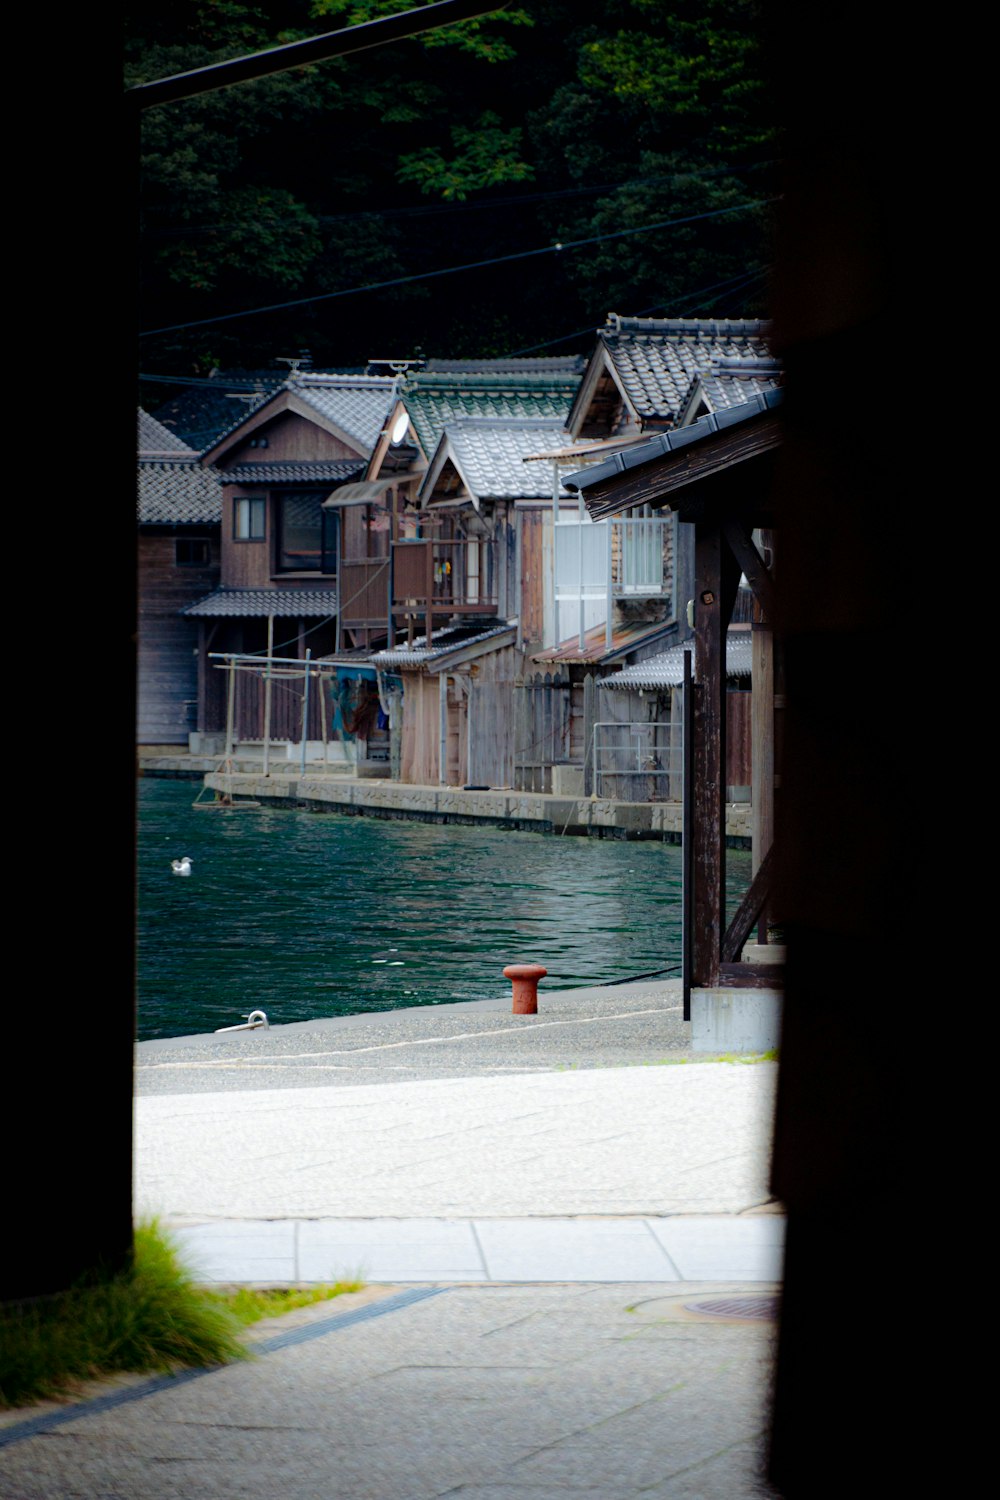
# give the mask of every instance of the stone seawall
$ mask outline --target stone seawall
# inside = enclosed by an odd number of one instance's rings
[[[682,813],[680,803],[633,803],[597,798],[576,798],[503,789],[472,791],[449,787],[415,786],[387,780],[282,772],[265,777],[255,772],[211,772],[204,777],[205,786],[221,795],[276,804],[293,804],[347,815],[410,819],[439,823],[481,823],[543,833],[680,842]],[[735,804],[726,809],[727,843],[732,847],[750,847],[751,813],[749,804]],[[164,767],[152,774],[171,774]]]

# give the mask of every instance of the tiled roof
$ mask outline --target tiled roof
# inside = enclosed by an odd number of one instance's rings
[[[565,445],[569,440],[565,429],[549,422],[533,420],[504,421],[478,417],[448,421],[442,440],[471,494],[481,499],[552,498],[551,464],[524,462],[527,456]],[[431,478],[438,466],[434,463],[428,473]]]
[[[138,408],[138,451],[140,457],[163,458],[183,454],[195,457],[195,451],[173,432],[169,430],[143,409]]]
[[[781,373],[775,366],[759,361],[745,361],[742,368],[737,368],[735,361],[732,366],[714,365],[710,373],[700,373],[695,377],[678,413],[678,423],[683,424],[704,400],[710,411],[721,411],[742,404],[755,395],[762,394],[780,385]]]
[[[658,434],[647,441],[612,454],[602,461],[568,475],[564,481],[568,490],[574,493],[583,491],[618,474],[622,474],[732,427],[779,407],[783,401],[783,388],[777,387],[759,393],[723,411],[703,416],[689,426]]]
[[[764,320],[626,318],[612,313],[605,328],[600,331],[600,340],[639,418],[666,421],[674,420],[696,374],[716,374],[716,360],[770,356],[767,338],[772,324]]]
[[[172,461],[140,459],[138,466],[138,520],[141,525],[220,524],[222,493],[219,478],[213,471],[203,468],[193,459]]]
[[[434,453],[446,424],[465,417],[489,417],[495,420],[538,419],[560,425],[564,422],[579,384],[579,377],[569,372],[558,371],[551,373],[439,374],[422,372],[408,376],[399,391],[425,454],[428,458]]]
[[[430,648],[426,644],[426,637],[418,637],[412,647],[396,647],[374,653],[370,659],[372,664],[382,669],[389,669],[399,666],[420,666],[470,646],[482,644],[510,633],[516,629],[505,621],[488,627],[463,625],[454,625],[433,634]]]
[[[337,611],[337,588],[269,589],[243,589],[221,588],[181,610],[183,615],[214,618],[221,617],[265,617],[272,614],[278,617],[321,618],[334,616]]]
[[[423,371],[429,373],[446,373],[519,374],[528,373],[581,375],[586,366],[587,356],[577,354],[561,356],[517,356],[489,359],[428,359],[422,367]]]
[[[352,438],[366,454],[370,454],[381,433],[394,397],[397,382],[394,377],[368,376],[315,375],[294,377],[287,382],[287,389],[305,403]]]
[[[157,408],[155,415],[159,422],[199,453],[210,447],[220,435],[242,420],[282,385],[287,377],[287,370],[272,368],[264,370],[237,370],[217,371],[202,383],[190,387]],[[235,399],[240,395],[247,396],[248,400]]]
[[[626,668],[620,672],[601,680],[601,686],[616,689],[647,690],[680,685],[683,681],[683,661],[685,652],[693,653],[694,643],[692,639]],[[731,677],[751,676],[752,632],[746,631],[728,631],[726,645],[726,674]]]
[[[349,459],[299,462],[244,463],[219,471],[223,483],[238,483],[244,485],[298,483],[344,483],[363,473],[366,465],[362,462]]]

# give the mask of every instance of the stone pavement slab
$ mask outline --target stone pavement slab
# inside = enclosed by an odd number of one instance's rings
[[[685,1500],[758,1500],[771,1494],[761,1481],[774,1327],[770,1321],[727,1321],[705,1316],[698,1305],[720,1287],[635,1285],[555,1287],[466,1286],[445,1288],[409,1303],[392,1294],[363,1308],[364,1322],[337,1316],[338,1301],[280,1319],[303,1343],[272,1339],[271,1351],[254,1361],[183,1380],[152,1381],[133,1388],[118,1405],[64,1409],[44,1431],[14,1425],[0,1429],[0,1492],[10,1500],[118,1500],[189,1500],[194,1495],[223,1500],[554,1500],[575,1494],[618,1500],[654,1495]]]
[[[277,1282],[330,1282],[356,1275],[371,1283],[481,1282],[524,1283],[661,1282],[775,1282],[780,1279],[784,1234],[784,1218],[771,1214],[685,1218],[533,1218],[461,1220],[418,1219],[243,1221],[170,1226],[188,1264],[204,1283]]]

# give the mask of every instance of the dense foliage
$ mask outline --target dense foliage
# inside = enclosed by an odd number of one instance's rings
[[[756,0],[528,0],[497,14],[399,43],[147,111],[143,119],[140,203],[141,329],[150,330],[313,297],[327,299],[143,338],[143,368],[189,374],[215,364],[258,366],[307,346],[318,365],[362,366],[368,358],[512,353],[544,343],[552,354],[587,348],[606,312],[751,315],[767,310],[768,208],[716,212],[773,197],[775,147],[761,75]],[[149,80],[414,6],[412,0],[219,0],[130,0],[126,7],[127,82]],[[376,290],[353,289],[578,240],[595,243]],[[625,235],[679,217],[694,222]]]

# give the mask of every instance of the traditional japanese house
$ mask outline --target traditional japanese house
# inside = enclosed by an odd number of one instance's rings
[[[531,789],[586,793],[627,784],[613,769],[632,760],[653,762],[659,751],[641,752],[640,741],[669,740],[669,718],[663,702],[654,721],[651,702],[632,693],[603,692],[603,681],[690,637],[687,605],[694,595],[694,538],[673,514],[643,500],[594,515],[563,513],[555,538],[556,644],[531,656],[537,672],[531,684],[533,764],[521,768],[518,784]],[[611,314],[599,337],[567,420],[575,445],[558,459],[572,462],[575,453],[599,467],[616,452],[620,466],[642,461],[650,433],[684,430],[711,412],[724,412],[777,385],[781,369],[766,347],[769,324],[755,320],[637,319]],[[732,623],[749,626],[750,594],[741,589]],[[566,700],[561,714],[550,700],[555,692]],[[661,726],[656,732],[626,726],[653,722]],[[749,711],[733,705],[734,720]],[[631,783],[650,791],[650,779]]]
[[[432,455],[413,506],[399,518],[404,534],[392,543],[393,625],[406,636],[371,657],[374,668],[384,675],[382,693],[392,699],[391,718],[400,732],[399,774],[403,780],[461,785],[513,786],[521,724],[517,703],[526,639],[543,628],[545,578],[531,547],[533,511],[560,504],[547,466],[530,462],[532,455],[566,442],[565,429],[540,420],[467,417],[448,422]]]
[[[691,608],[694,637],[694,675],[685,682],[685,1005],[703,1034],[711,1034],[724,1008],[730,1021],[734,1012],[729,992],[779,986],[781,967],[740,962],[745,943],[756,923],[766,946],[773,858],[775,763],[775,667],[772,638],[775,609],[772,485],[775,455],[781,440],[781,389],[768,389],[727,410],[703,416],[689,426],[657,437],[566,479],[567,487],[584,495],[590,515],[602,520],[640,504],[671,509],[694,536],[695,586]],[[749,891],[732,921],[727,920],[725,889],[725,805],[728,768],[727,639],[742,575],[755,599],[755,628],[751,634],[753,696],[751,714],[754,875]]]
[[[439,447],[444,429],[468,418],[510,422],[532,421],[560,430],[579,383],[582,362],[576,359],[443,361],[401,370],[393,408],[374,451],[362,484],[345,488],[333,503],[358,512],[358,523],[346,531],[341,580],[343,629],[350,644],[393,645],[402,631],[412,643],[415,613],[405,601],[413,599],[413,573],[428,566],[443,568],[448,559],[432,559],[430,548],[445,519],[440,511],[433,520],[422,514],[419,499],[427,470]],[[396,580],[396,559],[403,571]]]
[[[220,586],[184,610],[200,626],[198,720],[202,733],[221,737],[230,716],[237,741],[257,741],[264,736],[265,699],[268,704],[268,739],[292,741],[325,739],[332,715],[331,684],[321,680],[303,712],[304,679],[296,676],[294,663],[327,655],[340,645],[338,578],[341,553],[352,545],[353,515],[326,504],[340,488],[361,478],[383,430],[396,385],[392,377],[295,374],[207,449],[201,463],[215,471],[223,489]],[[282,660],[282,676],[268,684],[250,662],[239,674],[237,700],[230,714],[221,672],[213,670],[211,653],[247,658],[268,656]]]
[[[219,578],[222,493],[218,475],[201,467],[195,451],[140,408],[138,419],[138,612],[137,740],[141,744],[188,744],[189,734],[197,728],[198,668],[198,626],[180,612],[212,588]]]

